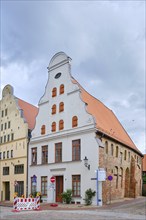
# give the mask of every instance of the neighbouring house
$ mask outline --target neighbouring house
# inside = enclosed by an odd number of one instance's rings
[[[145,153],[143,159],[143,163],[142,176],[143,181],[142,194],[144,196],[146,196],[146,155]]]
[[[85,191],[90,188],[96,191],[96,197],[93,198],[93,204],[102,203],[107,203],[111,200],[127,197],[134,197],[141,195],[142,183],[142,154],[135,145],[113,112],[100,101],[88,93],[71,75],[71,58],[67,56],[64,52],[59,52],[52,57],[48,67],[48,79],[44,94],[39,101],[39,112],[36,118],[36,123],[34,128],[29,146],[29,171],[28,178],[29,194],[39,190],[42,194],[42,200],[49,202],[62,202],[60,194],[68,189],[72,189],[72,203],[84,203]],[[97,174],[97,171],[106,171],[106,180]],[[51,183],[52,179],[54,179],[55,183]]]
[[[35,119],[38,112],[38,108],[14,96],[13,91],[13,87],[10,85],[6,85],[2,92],[2,98],[0,101],[0,114],[1,118],[0,129],[0,200],[2,201],[6,200],[13,201],[13,197],[15,192],[17,192],[19,197],[24,194],[26,197],[27,191],[27,183],[28,178],[27,174],[27,161],[28,145],[30,138],[31,132],[34,127],[35,123]]]

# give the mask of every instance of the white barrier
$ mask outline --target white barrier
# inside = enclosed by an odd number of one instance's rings
[[[17,211],[20,210],[18,211],[23,210],[39,210],[40,208],[40,197],[32,198],[22,198],[16,197],[15,199],[14,197],[13,208],[16,212]]]

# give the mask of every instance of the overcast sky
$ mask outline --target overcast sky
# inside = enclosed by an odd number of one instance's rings
[[[145,111],[146,105],[145,98],[145,31],[145,0],[121,1],[45,1],[41,0],[25,1],[1,0],[1,90],[7,84],[11,84],[14,88],[14,95],[20,98],[35,105],[37,105],[41,97],[44,93],[48,76],[47,67],[53,55],[58,52],[62,51],[72,58],[72,76],[91,94],[101,101],[114,112],[138,148],[144,153],[146,148],[145,119]]]

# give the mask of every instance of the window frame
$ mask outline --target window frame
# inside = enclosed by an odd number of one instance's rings
[[[75,140],[72,140],[72,161],[80,161],[81,159],[81,140],[79,139]]]
[[[62,142],[58,142],[60,143],[55,143],[55,163],[59,163],[62,162]]]
[[[81,195],[81,175],[72,175],[72,197],[80,197]]]
[[[48,145],[44,145],[43,147],[42,145],[42,164],[47,164],[48,162]]]

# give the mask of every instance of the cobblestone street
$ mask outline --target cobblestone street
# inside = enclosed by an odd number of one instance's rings
[[[141,198],[129,200],[125,200],[125,201],[112,204],[101,207],[93,207],[87,208],[89,207],[83,208],[79,207],[75,209],[74,208],[70,209],[69,209],[67,205],[66,208],[59,209],[55,208],[54,210],[48,208],[48,211],[46,207],[45,205],[45,211],[43,208],[39,211],[24,211],[18,212],[16,213],[12,212],[12,207],[7,207],[1,206],[0,209],[0,219],[3,220],[16,220],[14,219],[19,220],[23,219],[28,220],[33,220],[31,219],[40,220],[81,220],[113,220],[146,220],[146,197],[141,197]]]

